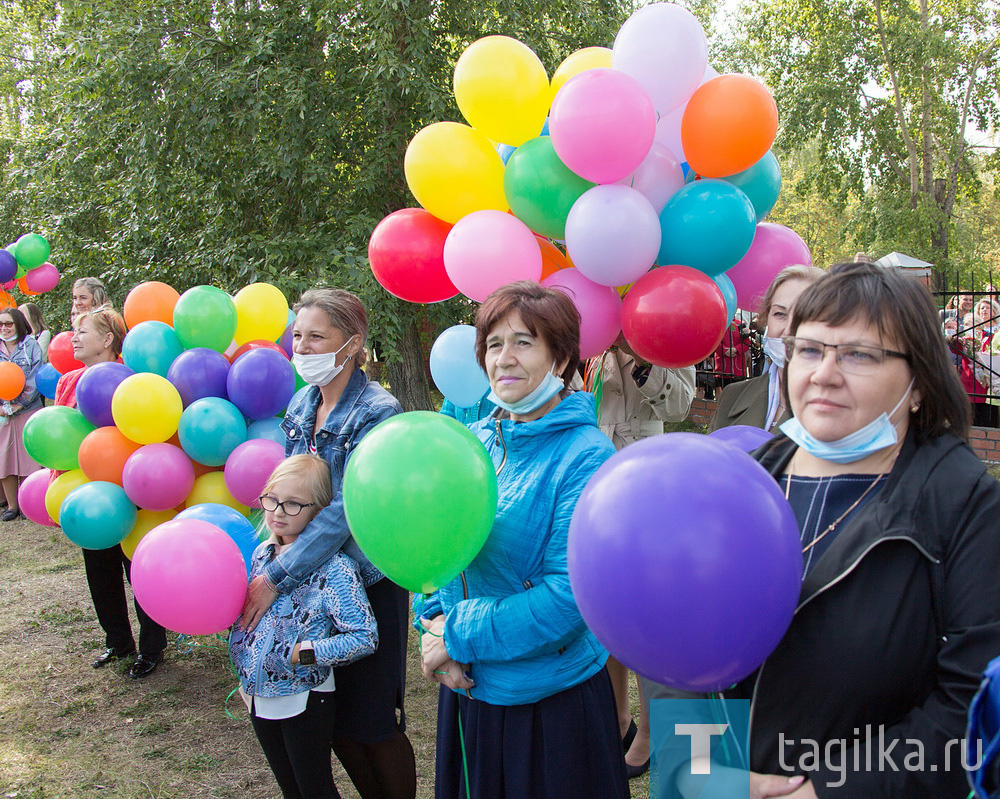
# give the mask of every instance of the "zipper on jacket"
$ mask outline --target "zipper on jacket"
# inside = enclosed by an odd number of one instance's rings
[[[849,576],[869,552],[881,543],[889,541],[906,541],[912,544],[929,560],[935,564],[939,564],[940,560],[930,555],[925,548],[912,538],[908,536],[894,536],[880,539],[871,543],[847,568],[831,581],[821,587],[799,604],[794,611],[793,618],[799,611],[813,600]],[[748,724],[746,748],[747,763],[750,763],[750,748],[755,707],[759,685],[767,660],[765,660],[758,669],[752,693]]]
[[[498,476],[506,464],[507,458],[507,448],[502,431],[501,422],[498,418],[495,422],[497,436],[503,450],[502,460],[500,464],[496,469],[496,473]]]

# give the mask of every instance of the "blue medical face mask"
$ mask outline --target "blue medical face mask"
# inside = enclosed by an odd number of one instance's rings
[[[819,440],[809,433],[796,417],[792,417],[780,425],[780,430],[800,447],[815,457],[835,463],[850,463],[858,461],[898,442],[898,433],[890,418],[908,398],[914,382],[911,378],[910,384],[900,400],[888,414],[884,412],[871,422],[858,430],[838,440],[827,442]]]
[[[779,368],[784,368],[786,364],[786,348],[781,338],[768,336],[765,329],[762,345],[763,353]]]
[[[563,379],[557,376],[550,370],[536,388],[527,395],[513,403],[508,403],[499,398],[492,389],[487,398],[490,401],[513,414],[523,415],[535,411],[559,393],[565,386]],[[557,366],[553,363],[553,369]]]

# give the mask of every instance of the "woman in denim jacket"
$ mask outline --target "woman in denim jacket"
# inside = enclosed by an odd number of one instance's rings
[[[413,799],[417,791],[414,752],[406,734],[403,707],[409,593],[383,576],[363,554],[351,535],[343,509],[342,482],[347,460],[363,437],[380,422],[403,411],[397,400],[363,372],[368,327],[366,310],[356,296],[343,290],[319,289],[307,291],[295,309],[297,314],[293,329],[293,364],[308,385],[291,400],[282,427],[286,436],[286,455],[312,453],[329,463],[334,498],[305,528],[299,545],[271,560],[250,584],[243,620],[251,631],[277,596],[290,593],[333,554],[341,551],[357,562],[378,626],[379,645],[374,655],[334,669],[337,686],[337,713],[333,749],[363,799]]]
[[[30,326],[22,313],[15,308],[7,308],[0,311],[0,362],[12,362],[24,372],[25,382],[23,391],[14,400],[0,402],[0,480],[8,508],[0,517],[1,521],[12,521],[22,516],[19,509],[17,493],[20,479],[29,475],[41,467],[28,455],[23,444],[23,430],[28,418],[42,406],[42,398],[35,385],[35,376],[43,360],[40,347],[31,334]]]

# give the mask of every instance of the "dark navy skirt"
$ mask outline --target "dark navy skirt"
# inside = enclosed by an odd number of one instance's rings
[[[439,694],[435,799],[471,799],[466,792],[458,717],[461,713],[472,799],[628,799],[629,791],[619,729],[610,679],[605,668],[578,685],[531,704],[510,706],[495,705],[462,696],[442,686]]]

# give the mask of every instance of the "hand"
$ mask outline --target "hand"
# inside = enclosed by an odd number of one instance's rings
[[[445,623],[445,617],[441,615],[432,620],[421,618],[421,622],[425,630],[421,638],[421,652],[422,668],[425,674],[432,673],[451,658],[444,643],[443,634]]]
[[[430,670],[422,665],[423,672],[428,679],[438,682],[453,690],[467,690],[473,688],[476,684],[465,675],[469,668],[468,664],[460,664],[450,658],[436,670]]]
[[[300,665],[299,652],[302,643],[296,643],[293,648],[290,660],[291,665],[296,666]]]
[[[270,586],[261,574],[251,582],[248,588],[247,595],[242,614],[242,623],[247,632],[252,632],[276,599],[278,595]]]
[[[791,797],[791,799],[817,799],[814,789],[804,776],[788,777],[784,775],[768,775],[724,766],[713,761],[710,766],[712,776],[706,777],[678,771],[677,787],[684,799],[729,799],[734,796],[747,797],[747,799],[767,799],[771,797]],[[692,764],[708,758],[701,757],[693,759]]]

